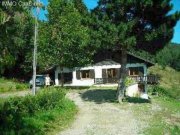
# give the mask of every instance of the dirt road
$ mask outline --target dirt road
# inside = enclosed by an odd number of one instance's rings
[[[78,114],[76,119],[72,125],[67,129],[58,134],[61,135],[137,135],[142,128],[143,127],[143,123],[139,121],[134,117],[133,113],[130,108],[126,108],[118,104],[113,102],[113,100],[115,95],[115,91],[111,90],[112,91],[102,90],[89,90],[91,91],[87,91],[80,93],[74,91],[67,94],[67,97],[74,101],[75,103],[79,108],[79,114]]]

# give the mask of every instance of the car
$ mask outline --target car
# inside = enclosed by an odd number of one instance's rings
[[[39,87],[44,87],[45,85],[45,75],[36,75],[36,86]],[[33,84],[33,77],[29,82],[30,88],[32,88]]]

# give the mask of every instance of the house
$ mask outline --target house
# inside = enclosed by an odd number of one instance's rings
[[[121,52],[120,50],[112,51],[108,50],[104,50],[94,55],[94,63],[91,65],[83,67],[74,67],[73,69],[65,68],[61,71],[60,67],[57,66],[55,70],[55,85],[57,85],[57,86],[61,84],[60,79],[61,72],[64,74],[64,84],[70,86],[88,86],[106,84],[113,84],[117,85],[120,75],[121,61],[120,56],[121,58]],[[148,81],[147,76],[147,68],[153,65],[153,63],[149,61],[134,55],[135,54],[128,53],[127,62],[127,71],[129,76],[133,78],[137,81],[139,82],[144,81],[142,82]]]

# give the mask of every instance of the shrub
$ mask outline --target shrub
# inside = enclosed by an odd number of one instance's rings
[[[64,90],[60,89],[50,89],[49,91],[45,90],[44,90],[40,92],[35,96],[30,95],[23,97],[17,97],[11,98],[6,101],[2,104],[0,106],[0,128],[1,134],[30,134],[35,133],[32,131],[39,132],[40,134],[41,130],[37,127],[42,126],[38,125],[41,123],[36,123],[36,125],[32,126],[32,118],[36,117],[36,116],[39,112],[50,111],[54,109],[57,109],[64,110],[65,106],[66,106],[64,102],[66,102]],[[36,127],[38,129],[33,129]]]
[[[24,84],[16,84],[16,90],[24,90],[28,88],[28,86]]]
[[[173,97],[170,93],[171,90],[166,88],[161,87],[161,86],[156,85],[152,87],[151,86],[150,93],[153,95],[155,95],[167,97]]]
[[[127,87],[137,82],[132,78],[128,77],[126,77],[125,82],[125,86]]]

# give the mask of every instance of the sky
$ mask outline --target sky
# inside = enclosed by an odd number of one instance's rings
[[[180,45],[180,22],[179,20],[174,29],[174,35],[172,41],[174,43],[179,43]],[[97,6],[97,4],[98,0],[83,0],[86,5],[88,8],[88,9],[92,9]],[[174,5],[173,10],[169,13],[174,13],[176,11],[180,11],[180,0],[172,0],[172,4]],[[42,10],[41,9],[41,13],[39,17],[41,20],[45,20],[46,16],[44,15],[47,14],[47,10],[44,11]],[[48,0],[41,0],[42,3],[47,6],[48,4]]]

